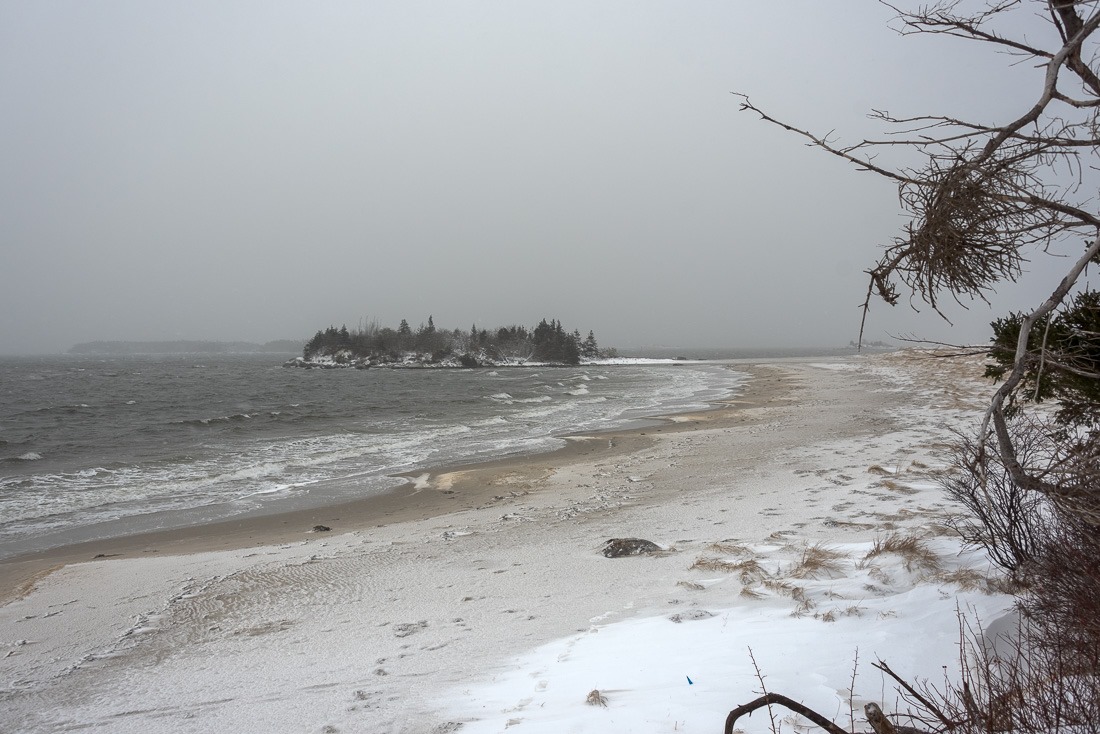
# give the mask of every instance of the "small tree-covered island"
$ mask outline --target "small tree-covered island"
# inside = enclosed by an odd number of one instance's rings
[[[285,366],[311,368],[426,367],[487,367],[534,364],[573,365],[616,356],[614,350],[600,350],[592,330],[583,338],[578,330],[567,331],[559,321],[542,319],[533,329],[514,325],[492,329],[480,329],[474,324],[469,330],[437,328],[430,315],[428,321],[414,330],[404,318],[396,329],[372,323],[353,331],[344,326],[337,328],[333,326],[318,332],[305,344],[302,357],[288,361]]]

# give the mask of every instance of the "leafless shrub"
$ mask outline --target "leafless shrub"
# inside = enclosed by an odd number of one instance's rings
[[[947,494],[963,506],[965,513],[951,517],[948,522],[968,544],[981,546],[996,564],[1016,576],[1038,556],[1042,536],[1049,524],[1050,502],[1040,493],[1026,490],[1018,486],[1004,466],[984,445],[967,436],[960,436],[952,457],[953,470],[941,477],[940,481]],[[1029,437],[1021,436],[1022,459],[1027,462],[1033,456],[1041,439],[1038,434],[1028,431]]]
[[[1100,734],[1100,678],[1094,674],[1100,667],[1100,649],[1070,658],[1029,642],[1035,631],[1027,619],[1016,629],[991,640],[976,621],[959,612],[959,635],[958,682],[910,681],[881,660],[871,664],[895,684],[896,713],[887,717],[874,702],[864,707],[869,722],[878,734],[921,734],[925,732],[953,732],[959,734],[996,734],[1007,732],[1026,734],[1050,734],[1057,731],[1078,734]],[[724,732],[732,732],[738,718],[758,709],[768,707],[773,732],[778,732],[779,722],[770,706],[777,704],[796,712],[831,734],[847,734],[830,719],[778,693],[769,692],[764,685],[764,675],[756,667],[760,698],[730,711]],[[854,682],[857,674],[853,669],[848,716],[854,721]],[[825,623],[837,620],[837,609],[814,615]]]
[[[1010,577],[1006,576],[993,576],[987,578],[987,585],[988,593],[998,593],[1007,595],[1018,596],[1024,592],[1024,588]]]
[[[949,492],[967,508],[971,516],[955,522],[965,539],[986,549],[993,560],[1011,574],[1005,587],[1016,592],[1020,609],[1029,622],[1023,650],[1049,668],[1053,657],[1075,660],[1090,659],[1100,647],[1100,489],[1100,438],[1094,433],[1071,435],[1068,428],[1058,432],[1046,420],[1020,415],[1002,427],[1018,450],[1015,455],[1016,470],[1009,467],[1003,457],[976,440],[960,439],[955,471],[944,479]],[[1100,677],[1100,668],[1094,668],[1086,676]]]
[[[981,734],[1012,731],[1036,734],[1071,730],[1077,734],[1097,734],[1100,730],[1100,678],[1096,674],[1100,667],[1100,650],[1094,649],[1070,656],[1043,644],[1046,633],[1024,617],[1017,629],[991,640],[973,620],[960,613],[959,682],[939,688],[927,682],[910,684],[881,661],[874,665],[898,682],[900,699],[906,707],[904,715],[922,728]]]
[[[1040,640],[1043,645],[1071,658],[1086,657],[1100,651],[1100,528],[1084,522],[1064,518],[1057,528],[1046,537],[1040,556],[1029,569],[1025,582],[1027,587],[1021,598],[1021,610],[1027,614],[1035,630],[1043,635],[1033,635],[1032,641]],[[1093,672],[1100,677],[1100,667]]]

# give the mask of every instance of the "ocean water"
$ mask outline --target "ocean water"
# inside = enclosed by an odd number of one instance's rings
[[[308,370],[283,368],[273,355],[196,355],[155,357],[111,357],[72,356],[0,359],[0,558],[82,540],[199,523],[244,514],[330,504],[386,491],[404,482],[392,474],[416,469],[550,450],[561,444],[561,434],[611,428],[663,413],[702,408],[734,391],[743,376],[725,365],[710,363],[599,365],[570,368],[510,368],[471,370]]]

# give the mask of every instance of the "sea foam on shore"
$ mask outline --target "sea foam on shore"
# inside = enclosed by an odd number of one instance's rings
[[[89,540],[307,507],[321,507],[390,491],[402,482],[392,475],[429,465],[467,463],[547,451],[562,445],[561,433],[616,427],[659,412],[702,408],[736,388],[738,375],[724,366],[696,363],[675,367],[666,364],[426,371],[344,371],[334,374],[281,369],[267,357],[210,355],[202,366],[185,357],[48,358],[0,360],[0,384],[16,386],[0,394],[3,439],[0,448],[0,559]]]

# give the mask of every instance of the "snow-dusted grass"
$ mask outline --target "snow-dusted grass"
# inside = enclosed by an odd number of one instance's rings
[[[701,591],[718,583],[747,589],[734,606],[712,606],[689,586],[669,614],[592,626],[588,631],[544,646],[516,659],[492,676],[450,691],[445,699],[451,719],[471,734],[507,731],[516,733],[693,732],[718,731],[728,711],[757,697],[760,690],[749,649],[765,678],[767,689],[793,698],[847,727],[850,702],[860,722],[863,703],[876,702],[892,713],[898,700],[891,682],[869,664],[880,658],[905,677],[942,682],[945,664],[951,671],[957,664],[959,635],[957,609],[984,624],[1008,612],[1012,598],[998,593],[987,562],[975,552],[962,552],[954,539],[889,536],[880,541],[829,546],[763,545],[732,550],[689,566],[685,575]],[[770,720],[764,710],[737,723],[748,734],[769,732]],[[777,710],[787,732],[809,723],[785,710]],[[603,706],[586,705],[593,689],[601,694]],[[858,654],[854,691],[849,690]]]
[[[943,466],[948,427],[966,427],[978,415],[990,386],[976,379],[976,361],[918,360],[900,353],[866,361],[808,365],[828,372],[875,375],[875,392],[898,395],[894,418],[904,429],[855,446],[842,441],[825,450],[789,452],[817,469],[794,469],[795,474],[845,488],[848,499],[830,507],[835,516],[825,521],[842,537],[851,532],[874,536],[858,542],[835,542],[788,531],[773,533],[765,543],[715,539],[689,560],[668,614],[643,616],[611,624],[593,624],[588,631],[542,646],[474,682],[449,690],[441,707],[462,732],[717,732],[729,711],[761,695],[760,672],[768,691],[786,694],[846,727],[864,731],[863,704],[874,701],[890,714],[904,709],[893,682],[870,664],[880,658],[913,684],[928,680],[942,689],[945,678],[958,681],[961,615],[971,629],[1011,627],[1013,601],[1003,580],[980,552],[964,548],[942,521],[948,509],[935,478]],[[774,510],[775,516],[799,516],[831,493],[811,488],[802,500]],[[770,732],[772,723],[764,710],[736,724],[746,734]],[[804,731],[809,723],[783,708],[774,709],[783,731]],[[599,691],[603,706],[584,705],[590,691]],[[860,457],[882,457],[857,468]],[[837,469],[836,456],[850,463]]]

